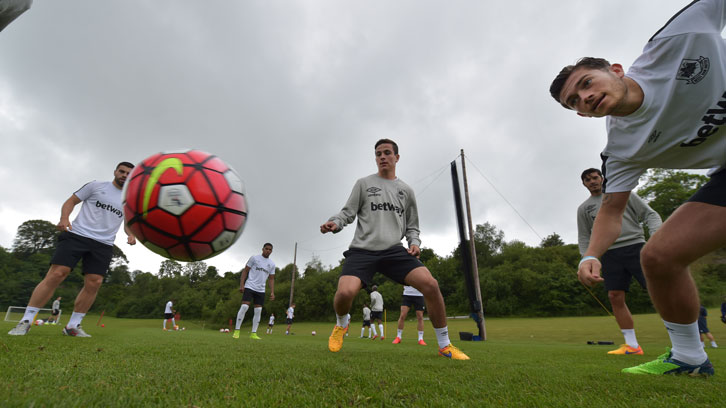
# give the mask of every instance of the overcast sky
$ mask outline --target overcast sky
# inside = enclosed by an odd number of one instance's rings
[[[326,265],[337,265],[352,237],[354,225],[336,235],[321,235],[318,226],[342,208],[356,179],[376,172],[373,144],[380,138],[393,138],[401,147],[397,175],[417,191],[422,243],[444,257],[458,244],[449,163],[465,150],[474,224],[489,222],[504,231],[506,241],[519,240],[536,247],[542,238],[556,232],[568,243],[576,243],[576,207],[589,195],[578,178],[582,169],[600,166],[599,154],[605,143],[604,119],[585,119],[561,108],[547,93],[550,82],[560,69],[583,55],[600,56],[629,67],[652,34],[689,1],[654,0],[465,1],[221,1],[157,0],[153,1],[35,0],[33,7],[0,33],[0,246],[10,248],[18,226],[31,218],[58,222],[62,202],[89,180],[110,180],[119,161],[138,162],[159,151],[193,148],[215,153],[237,170],[246,185],[250,216],[241,239],[226,252],[205,262],[223,271],[236,271],[268,241],[275,245],[272,259],[281,267],[293,261],[294,243],[298,242],[297,265],[302,269],[315,255]],[[128,256],[131,268],[157,273],[162,258],[142,246],[128,247],[122,231],[115,242]]]

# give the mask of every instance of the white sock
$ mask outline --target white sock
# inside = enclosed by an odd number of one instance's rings
[[[372,324],[370,328],[373,334],[373,336],[377,336],[377,332],[375,326],[375,324]]]
[[[257,307],[253,309],[254,315],[253,314],[252,329],[252,333],[256,333],[261,317],[262,307]]]
[[[424,332],[422,331],[418,331],[418,339],[419,341],[423,340],[423,338]]]
[[[672,352],[672,358],[691,365],[698,365],[703,363],[708,357],[701,345],[700,337],[698,329],[697,321],[690,324],[681,324],[664,321],[667,330],[672,343],[671,354]]]
[[[235,330],[239,330],[242,323],[244,319],[246,312],[249,308],[249,304],[242,304],[238,312],[235,326]]]
[[[404,330],[400,329],[397,329],[397,337],[400,338],[402,337],[402,331]]]
[[[20,320],[25,321],[31,322],[32,324],[35,317],[39,311],[39,308],[35,307],[27,306],[23,318]]]
[[[451,344],[448,333],[448,327],[446,326],[442,328],[434,328],[439,348],[441,349]]]
[[[173,318],[171,319],[172,323],[172,328],[174,328],[176,326],[175,319]]]
[[[167,319],[164,319],[163,322],[163,329],[167,329],[166,328]]]
[[[361,329],[361,333],[360,337],[363,337],[364,336],[365,328],[366,327],[362,327]]]
[[[624,335],[625,343],[629,346],[636,349],[640,346],[639,345],[637,341],[634,329],[621,329],[622,334]]]
[[[81,313],[73,312],[70,318],[69,322],[66,327],[71,328],[75,328],[80,325],[85,315],[85,313]]]
[[[381,337],[384,337],[384,328],[383,324],[379,323],[379,326]]]
[[[342,327],[344,328],[348,326],[349,322],[349,318],[347,314],[343,315],[336,315],[337,317],[337,326]]]
[[[716,342],[715,341],[711,341],[711,346],[712,348],[716,348],[718,347]]]

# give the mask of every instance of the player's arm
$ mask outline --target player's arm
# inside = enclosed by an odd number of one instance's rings
[[[79,204],[82,200],[73,193],[63,204],[61,208],[61,214],[59,223],[57,225],[57,229],[61,231],[68,231],[72,230],[72,226],[69,218],[75,206]]]
[[[592,222],[590,218],[585,211],[584,206],[579,206],[577,213],[578,243],[579,251],[582,256],[586,252],[590,242],[590,237],[592,230]]]
[[[632,193],[630,198],[637,212],[637,218],[643,222],[647,227],[651,236],[659,229],[662,224],[662,220],[659,214],[654,210],[641,198],[636,193]]]
[[[415,196],[412,190],[409,190],[409,196],[407,200],[407,205],[405,217],[406,217],[406,231],[405,235],[409,246],[408,253],[413,256],[420,257],[420,244],[421,246],[420,236],[418,212]]]
[[[270,289],[270,301],[275,300],[275,294],[274,287],[275,275],[273,274],[268,276],[268,282]]]
[[[615,241],[620,236],[623,215],[630,195],[629,191],[625,192],[605,193],[602,202],[601,207],[595,220],[592,233],[590,239],[590,243],[580,263],[578,271],[578,277],[581,282],[589,286],[604,280],[600,275],[601,269],[601,265],[599,259]]]
[[[136,240],[135,236],[132,231],[128,227],[124,221],[123,226],[124,224],[124,230],[127,236],[127,243],[130,245],[134,245],[136,244]]]
[[[244,292],[244,285],[247,279],[250,268],[250,266],[246,266],[242,271],[241,274],[240,283],[240,287],[239,291],[242,292]]]
[[[357,214],[361,207],[361,182],[359,179],[354,186],[352,191],[346,203],[339,213],[329,218],[329,220],[320,226],[320,231],[324,234],[328,232],[336,233],[342,230],[347,225],[353,222]]]

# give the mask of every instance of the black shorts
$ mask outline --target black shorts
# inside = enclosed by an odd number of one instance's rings
[[[425,307],[424,298],[423,296],[413,296],[403,295],[402,300],[401,306],[412,308],[417,311],[423,311]]]
[[[352,248],[344,252],[345,259],[340,276],[357,276],[362,282],[364,287],[372,285],[372,279],[376,272],[380,272],[385,276],[400,284],[405,284],[404,280],[407,274],[416,268],[424,266],[419,259],[409,254],[403,246],[397,245],[385,250],[377,251],[372,251],[356,248]]]
[[[697,321],[699,332],[699,333],[706,334],[704,333],[708,333],[711,331],[708,328],[706,319],[704,318],[699,317],[699,319]]]
[[[164,318],[165,320],[172,319],[174,318],[174,314],[172,313],[164,313]]]
[[[60,311],[57,309],[53,309],[52,311],[52,315],[55,316],[59,315]]]
[[[372,311],[371,314],[371,319],[372,321],[377,319],[378,320],[383,320],[383,311]]]
[[[370,327],[371,325],[371,320],[363,320],[363,327]]]
[[[259,292],[251,290],[252,289],[245,288],[243,295],[242,302],[250,302],[254,305],[264,306],[265,292]]]
[[[287,318],[286,320],[286,324],[291,325],[293,323],[293,319]]]
[[[645,289],[646,283],[640,263],[640,253],[644,244],[640,243],[619,248],[611,249],[604,254],[601,259],[604,282],[604,286],[607,291],[616,290],[628,292],[632,277]]]
[[[83,274],[89,274],[106,275],[113,255],[113,246],[105,244],[90,238],[85,237],[69,232],[64,231],[59,234],[55,252],[50,262],[51,265],[60,265],[70,267],[71,271],[82,258],[83,261]]]
[[[726,170],[721,170],[711,176],[709,181],[705,184],[692,196],[687,200],[690,202],[700,202],[725,207],[726,205]]]

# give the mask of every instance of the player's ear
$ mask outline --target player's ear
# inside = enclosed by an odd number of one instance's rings
[[[610,66],[610,70],[616,74],[617,76],[621,78],[624,77],[625,73],[623,68],[621,64],[615,63]]]

